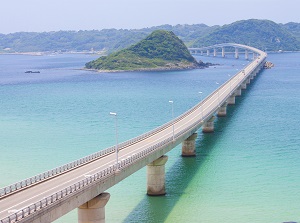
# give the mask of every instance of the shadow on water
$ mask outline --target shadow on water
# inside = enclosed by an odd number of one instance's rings
[[[260,75],[260,73],[255,79],[251,81],[251,84],[247,86],[247,90],[243,90],[242,97],[237,97],[235,106],[228,106],[227,112],[227,116],[223,118],[218,118],[215,124],[215,132],[208,134],[202,134],[200,129],[198,133],[198,138],[196,141],[196,157],[184,158],[180,157],[166,174],[166,188],[167,194],[164,196],[153,197],[145,195],[145,197],[126,218],[123,222],[138,222],[157,223],[164,222],[184,192],[187,187],[203,164],[213,148],[218,138],[230,123],[230,120],[238,108],[244,101],[248,92],[253,86],[253,85],[257,80]]]

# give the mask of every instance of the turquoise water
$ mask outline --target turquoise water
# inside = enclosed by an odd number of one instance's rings
[[[180,145],[168,153],[169,159],[166,165],[166,179],[167,195],[163,197],[146,197],[146,169],[144,168],[109,190],[111,198],[106,207],[106,222],[202,222],[207,223],[226,222],[260,223],[294,221],[300,223],[300,177],[299,173],[300,167],[299,105],[300,85],[300,53],[289,54],[269,54],[269,60],[276,64],[273,69],[264,71],[251,84],[236,101],[236,105],[229,107],[227,117],[217,119],[215,125],[215,133],[203,135],[200,130],[197,142],[197,158],[182,158]],[[0,153],[0,187],[1,187],[113,145],[115,141],[114,121],[108,112],[118,112],[119,138],[123,141],[163,124],[171,119],[171,108],[168,100],[174,100],[174,115],[179,115],[217,88],[216,82],[222,83],[248,62],[244,60],[199,57],[200,59],[222,64],[208,69],[172,72],[148,72],[101,74],[79,70],[86,62],[96,57],[87,55],[25,56],[11,55],[0,55]],[[62,223],[77,222],[76,210],[55,221]],[[25,70],[40,70],[41,74],[25,74]],[[198,92],[203,91],[202,97]]]

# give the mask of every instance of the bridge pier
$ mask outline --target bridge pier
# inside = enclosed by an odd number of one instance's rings
[[[211,55],[210,54],[210,51],[208,49],[207,51],[207,56]]]
[[[195,140],[197,137],[197,133],[193,133],[192,135],[182,142],[182,155],[183,157],[187,157],[196,156],[195,149]]]
[[[105,206],[110,198],[110,194],[108,193],[103,193],[89,201],[78,207],[78,223],[105,223]]]
[[[244,90],[247,88],[247,81],[244,81],[241,85],[241,89]]]
[[[159,196],[164,195],[166,194],[165,187],[165,164],[169,157],[164,155],[147,165],[147,195],[154,196]]]
[[[245,59],[248,60],[249,58],[248,50],[245,50]]]
[[[214,132],[214,121],[215,117],[213,116],[203,124],[202,128],[202,132],[205,133],[210,133]]]
[[[253,73],[254,78],[259,72],[260,70],[260,67],[259,67],[255,69]]]
[[[238,59],[239,57],[239,52],[237,46],[235,49],[235,58]]]
[[[218,117],[225,117],[227,113],[227,103],[226,102],[222,105],[221,106],[218,111],[217,114]]]
[[[215,47],[214,49],[214,57],[218,56],[217,55],[217,52]]]
[[[255,77],[256,77],[257,73],[258,75],[259,69],[257,69],[253,72],[252,76]]]
[[[225,55],[225,49],[226,48],[222,47],[222,56],[224,59]]]
[[[246,84],[250,84],[251,81],[250,78],[247,78],[246,80]]]
[[[235,103],[235,94],[231,95],[227,100],[227,104],[230,105],[234,105]]]
[[[236,90],[235,92],[235,96],[241,96],[242,94],[241,88],[242,89],[240,85]]]

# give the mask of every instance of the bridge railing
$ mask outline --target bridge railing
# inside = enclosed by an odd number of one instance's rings
[[[100,181],[102,181],[109,177],[110,177],[114,174],[118,164],[118,169],[123,169],[132,164],[138,160],[143,158],[152,152],[164,146],[173,142],[173,138],[169,137],[161,142],[147,148],[125,159],[120,161],[119,163],[109,167],[76,183],[54,194],[26,207],[21,210],[15,210],[15,212],[9,216],[1,220],[0,219],[0,223],[13,223],[25,218],[31,214],[44,208],[48,208],[50,207],[59,201],[61,201],[71,194],[81,190],[85,187],[91,186]],[[191,126],[186,127],[186,128],[175,135],[175,139],[176,139],[190,130]],[[201,121],[198,123],[193,123],[192,127],[196,127]]]
[[[37,175],[18,182],[5,187],[0,189],[0,198],[17,191],[28,187],[41,182],[45,180],[61,174],[71,170],[96,159],[107,155],[115,151],[115,147],[110,147],[106,149],[90,155],[74,161],[58,167],[42,173]]]
[[[1,220],[0,219],[0,223],[13,223],[25,218],[34,213],[42,209],[49,208],[56,203],[65,199],[70,195],[77,192],[81,191],[83,188],[92,186],[100,181],[102,181],[109,177],[113,176],[117,168],[121,170],[134,163],[138,160],[143,158],[147,156],[151,153],[161,148],[173,143],[173,137],[169,137],[164,140],[137,153],[132,155],[126,159],[122,160],[117,164],[111,166],[70,186],[41,200],[26,207],[21,210],[15,210],[15,212],[9,216]],[[179,132],[175,134],[175,140],[187,133],[187,132],[194,131],[201,125],[202,120],[198,120]]]
[[[138,160],[143,158],[154,151],[161,148],[162,146],[166,146],[168,143],[172,142],[173,138],[169,137],[161,142],[147,148],[121,161],[117,164],[111,166],[72,185],[37,202],[30,205],[20,210],[13,210],[16,212],[1,220],[0,219],[0,223],[12,223],[17,222],[42,209],[49,208],[54,205],[58,202],[68,198],[72,194],[79,192],[84,188],[92,186],[101,181],[105,180],[105,179],[114,175],[118,164],[118,169],[121,170],[132,164]]]
[[[189,50],[207,50],[216,48],[229,47],[235,47],[247,50],[249,50],[258,54],[261,55],[265,54],[266,53],[258,49],[253,47],[240,44],[232,43],[224,43],[222,44],[218,44],[211,46],[201,47],[189,48]]]
[[[17,191],[28,187],[41,182],[45,180],[56,176],[71,170],[85,164],[93,161],[100,158],[112,153],[115,152],[115,146],[113,146],[97,152],[82,158],[66,164],[48,171],[42,173],[10,185],[0,189],[0,198],[8,195]],[[240,71],[224,83],[207,97],[199,103],[194,106],[179,116],[172,120],[152,130],[141,135],[126,141],[118,145],[120,150],[126,147],[136,143],[157,133],[167,128],[173,124],[181,120],[193,112],[201,106],[214,95],[218,91],[231,81]],[[231,91],[233,92],[237,89],[234,86]],[[253,69],[257,69],[252,67],[251,73]],[[225,99],[221,101],[223,103]]]
[[[123,169],[152,152],[168,145],[174,142],[172,137],[168,137],[168,138],[133,155],[121,161],[117,164],[113,165],[68,187],[21,210],[15,210],[15,213],[1,220],[0,223],[9,223],[16,222],[35,212],[44,208],[50,207],[55,204],[55,203],[64,199],[71,194],[80,191],[82,188],[90,186],[113,175],[116,169]],[[62,166],[38,175],[27,179],[5,188],[0,191],[2,197],[10,191],[13,192],[17,190],[39,182],[45,179],[70,170],[75,167],[91,161],[102,156],[109,154],[115,151],[115,147],[111,147]],[[217,94],[217,91],[224,87],[230,81],[242,71],[239,71],[236,75],[232,77],[202,101],[181,115],[174,119],[174,121],[178,121],[190,114],[205,103],[209,99]],[[186,128],[175,134],[175,140],[187,133],[195,131],[200,127],[203,121],[209,117],[215,108],[212,108],[212,110],[208,112],[200,119],[188,126]],[[173,123],[172,119],[171,121],[151,131],[120,144],[120,148],[136,142],[167,127]],[[261,66],[265,58],[263,58],[258,61],[258,66],[254,66],[253,62],[249,65],[253,66],[245,78],[238,79],[239,83],[232,88],[230,93],[234,92],[241,82],[242,83],[257,67]],[[227,100],[225,96],[221,101]]]

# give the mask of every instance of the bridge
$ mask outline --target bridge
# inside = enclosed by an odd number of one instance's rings
[[[151,131],[122,143],[118,144],[118,139],[115,146],[100,151],[72,162],[0,189],[0,223],[24,222],[43,223],[52,222],[72,210],[78,208],[78,223],[91,222],[105,222],[105,206],[109,199],[110,195],[106,190],[147,165],[147,195],[165,195],[165,164],[168,158],[165,154],[182,142],[182,156],[195,156],[195,140],[197,136],[197,131],[200,127],[204,133],[213,132],[215,115],[220,116],[226,116],[227,105],[235,104],[235,97],[241,95],[241,90],[246,88],[263,67],[267,56],[265,52],[248,46],[237,44],[222,44],[204,48],[192,48],[188,50],[198,53],[204,50],[208,50],[227,47],[233,47],[251,52],[257,56],[248,65],[238,72],[208,96],[186,112],[167,123]],[[111,113],[114,117],[117,125],[117,113]]]
[[[239,57],[240,52],[239,49],[243,51],[245,55],[245,59],[248,60],[249,58],[249,54],[252,53],[252,59],[254,60],[260,53],[255,48],[247,46],[241,44],[231,43],[222,43],[224,44],[219,44],[211,46],[198,48],[189,48],[190,53],[195,54],[200,54],[201,56],[205,55],[210,56],[212,52],[212,54],[215,58],[219,52],[220,53],[222,57],[226,57],[226,54],[230,54],[234,53],[234,56],[237,60]],[[229,51],[227,52],[225,51],[226,47],[229,48],[234,49],[234,51],[233,52]]]

